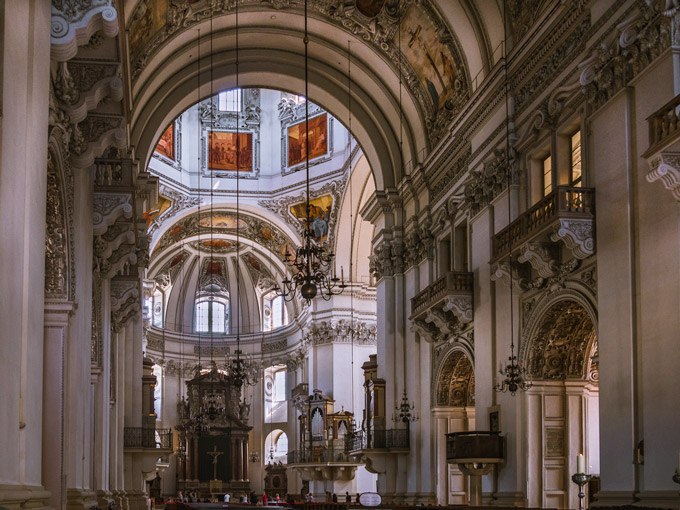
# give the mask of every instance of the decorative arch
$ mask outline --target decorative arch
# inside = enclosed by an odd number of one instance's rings
[[[51,129],[48,139],[47,180],[47,195],[45,249],[45,297],[49,299],[70,300],[75,299],[75,262],[73,258],[73,191],[74,187],[72,170],[68,162],[68,147],[69,135],[61,126],[56,126]]]
[[[581,293],[566,289],[555,294],[535,309],[524,332],[520,353],[520,358],[532,378],[538,380],[588,379],[597,381],[597,363],[593,364],[592,358],[597,355],[597,340],[596,313],[591,301]],[[595,369],[595,375],[590,373]]]
[[[470,357],[461,349],[454,348],[448,354],[442,363],[438,374],[436,387],[435,404],[438,407],[461,407],[474,406],[474,389],[475,385],[474,370]]]

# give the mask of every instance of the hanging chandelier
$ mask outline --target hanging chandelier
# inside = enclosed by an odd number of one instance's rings
[[[527,391],[532,385],[525,367],[519,363],[518,359],[514,352],[514,326],[513,303],[513,271],[512,250],[510,256],[510,328],[511,352],[508,358],[509,363],[499,369],[499,373],[504,379],[494,384],[494,390],[498,392],[509,392],[513,396],[518,390]],[[509,95],[509,85],[507,63],[507,48],[504,47],[505,96],[506,130],[506,156],[505,160],[506,168],[508,202],[508,222],[511,222],[511,189],[513,169],[511,163],[510,131],[509,122],[510,124]],[[504,41],[507,41],[507,35],[504,27]],[[505,18],[506,3],[504,2],[504,10],[503,14]]]
[[[279,294],[289,301],[293,300],[298,290],[301,298],[309,302],[319,294],[324,300],[328,300],[333,296],[341,293],[347,286],[344,281],[344,275],[341,267],[341,278],[337,277],[334,261],[335,255],[328,247],[328,241],[324,242],[315,238],[312,229],[310,199],[309,144],[308,58],[308,0],[305,0],[304,15],[305,81],[305,131],[306,205],[306,223],[302,230],[302,245],[296,249],[294,254],[287,250],[284,256],[284,262],[290,269],[291,273],[290,278],[287,274],[282,281],[282,286],[277,289]]]
[[[253,386],[257,384],[259,379],[260,368],[257,363],[253,361],[249,355],[237,348],[233,355],[227,355],[227,369],[232,379],[234,386],[240,389],[244,386]]]
[[[406,390],[404,389],[402,398],[401,403],[397,406],[395,406],[395,410],[392,418],[394,422],[402,422],[408,424],[417,421],[418,419],[417,413],[415,411],[415,407],[414,403],[410,403],[407,396]]]

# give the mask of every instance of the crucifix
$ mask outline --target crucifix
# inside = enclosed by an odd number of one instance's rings
[[[225,452],[219,451],[217,451],[217,448],[215,444],[213,450],[214,451],[207,451],[206,454],[211,456],[213,457],[214,473],[214,480],[217,480],[217,460],[218,456],[223,454]]]

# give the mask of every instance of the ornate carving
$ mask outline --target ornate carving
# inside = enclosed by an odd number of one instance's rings
[[[493,281],[500,281],[509,286],[512,280],[512,285],[519,290],[526,289],[530,282],[528,276],[526,268],[520,264],[513,262],[511,266],[510,260],[502,260],[491,265],[491,272],[490,279]]]
[[[84,120],[74,126],[73,137],[71,144],[71,160],[74,166],[80,168],[87,168],[94,164],[95,158],[101,156],[105,150],[112,146],[119,148],[125,148],[127,144],[127,138],[123,118],[115,115],[95,115],[90,113]]]
[[[51,34],[51,55],[53,59],[61,62],[69,60],[76,55],[78,47],[88,44],[90,38],[95,32],[100,31],[109,38],[118,35],[118,21],[116,8],[112,7],[110,0],[52,0]]]
[[[271,353],[283,350],[287,347],[287,340],[288,339],[284,338],[279,340],[267,342],[262,342],[262,353]]]
[[[474,371],[470,360],[466,354],[459,349],[454,348],[448,350],[446,356],[439,369],[432,373],[436,375],[435,405],[440,406],[450,406],[454,407],[469,406],[474,406],[474,395],[475,391],[474,380]]]
[[[157,229],[161,226],[166,219],[176,217],[179,212],[183,210],[198,206],[201,202],[201,198],[189,196],[181,191],[177,191],[165,185],[161,184],[159,188],[159,195],[165,197],[171,201],[172,203],[170,207],[159,215],[152,221],[147,230],[149,234],[154,234]]]
[[[94,193],[93,231],[95,235],[101,235],[120,218],[123,217],[128,219],[132,217],[132,207],[129,194],[105,193]]]
[[[392,246],[393,242],[389,240],[383,240],[374,248],[373,253],[369,257],[369,268],[374,278],[378,280],[386,276],[393,276],[395,273],[394,259]]]
[[[113,279],[110,286],[111,298],[111,323],[113,332],[117,333],[124,327],[126,323],[134,317],[139,315],[140,310],[139,285],[137,281]]]
[[[47,223],[45,243],[45,296],[51,298],[69,299],[69,285],[71,268],[69,262],[69,232],[65,198],[64,193],[69,192],[69,188],[65,186],[62,175],[57,166],[57,154],[52,150],[48,150],[47,177],[47,213],[46,217]]]
[[[528,354],[528,368],[532,378],[548,380],[571,378],[586,378],[590,360],[588,355],[592,346],[596,341],[596,332],[590,317],[584,308],[574,301],[568,300],[563,300],[550,307],[543,315],[540,325],[529,345]]]
[[[330,343],[354,343],[360,345],[376,345],[376,324],[357,320],[352,321],[342,319],[338,320],[313,322],[304,328],[302,341],[305,346],[315,345],[322,345]]]
[[[519,183],[518,158],[516,153],[512,148],[510,152],[511,159],[508,165],[505,149],[493,149],[493,156],[485,162],[481,171],[471,170],[469,180],[464,192],[466,205],[470,208],[471,215],[475,215],[485,207],[508,186],[508,169],[512,169],[510,179],[513,185]]]
[[[587,258],[595,253],[595,241],[593,229],[593,219],[560,219],[553,228],[553,233],[550,238],[555,242],[562,240],[566,246],[576,258],[581,259]]]
[[[461,323],[470,323],[473,319],[473,307],[472,296],[467,297],[459,296],[448,296],[442,310],[451,312]]]
[[[676,200],[680,200],[680,152],[664,151],[650,159],[649,164],[650,170],[645,177],[648,182],[652,183],[659,180],[668,191],[669,189]]]
[[[282,198],[259,200],[259,205],[273,212],[279,216],[299,232],[304,226],[300,220],[291,213],[291,206],[306,201],[306,194],[302,191],[297,195],[289,195]],[[328,235],[329,239],[333,236],[336,222],[339,215],[339,211],[343,193],[347,182],[344,179],[327,182],[320,188],[310,190],[310,199],[312,199],[330,194],[333,200],[333,203],[328,220]]]
[[[557,269],[559,253],[555,245],[544,243],[528,242],[519,248],[520,253],[517,259],[519,263],[529,262],[541,277],[548,278],[554,275]]]
[[[589,57],[578,65],[581,70],[580,83],[587,100],[597,108],[603,105],[669,47],[671,43],[671,20],[656,7],[654,2],[639,2],[639,12],[630,16],[619,24],[616,32],[611,34],[605,41],[601,42]]]

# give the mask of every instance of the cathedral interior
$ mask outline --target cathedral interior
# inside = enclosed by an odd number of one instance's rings
[[[680,375],[680,1],[667,0],[0,0],[0,289],[0,507],[5,510],[147,510],[175,499],[241,502],[252,494],[303,506],[315,503],[402,508],[420,505],[543,508],[680,508]]]

